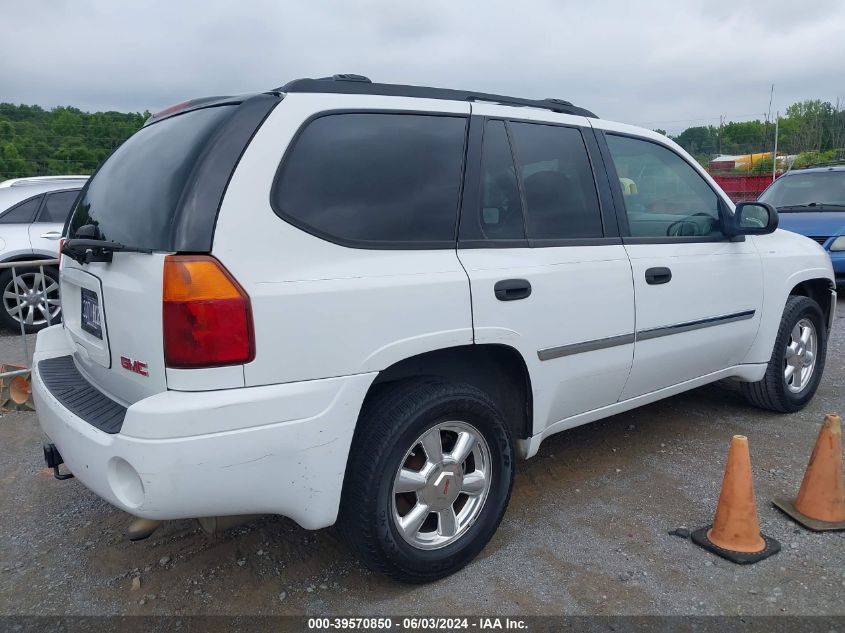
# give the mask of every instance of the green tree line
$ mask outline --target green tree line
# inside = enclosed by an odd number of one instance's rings
[[[94,112],[89,114],[73,107],[62,107],[46,110],[38,106],[0,103],[0,181],[10,178],[40,175],[91,174],[102,160],[142,125],[149,113]]]
[[[0,179],[40,175],[75,174],[91,174],[104,158],[142,125],[149,113],[94,112],[88,113],[72,107],[60,107],[49,110],[36,106],[0,103]],[[845,110],[841,104],[818,100],[807,100],[790,105],[778,122],[778,153],[800,154],[794,168],[827,161],[845,160]],[[774,145],[775,121],[753,120],[688,128],[672,138],[705,165],[716,154],[743,154],[772,151]],[[771,161],[759,163],[759,168],[771,170]]]
[[[845,160],[845,110],[839,102],[835,104],[819,100],[806,100],[792,104],[778,120],[777,131],[778,154],[799,155],[793,167],[800,167],[827,161]],[[773,151],[776,125],[773,120],[752,120],[754,121],[729,122],[719,126],[714,125],[690,127],[672,138],[705,165],[716,154],[730,154],[737,155]],[[761,168],[771,170],[771,162],[759,164]]]

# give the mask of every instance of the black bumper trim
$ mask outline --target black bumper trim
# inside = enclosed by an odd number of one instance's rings
[[[116,434],[121,430],[127,409],[98,390],[80,373],[75,364],[72,355],[44,359],[38,363],[38,372],[46,388],[62,405],[84,421],[105,433]]]

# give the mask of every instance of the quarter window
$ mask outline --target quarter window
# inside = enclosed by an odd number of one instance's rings
[[[586,148],[580,130],[573,128],[525,123],[509,123],[524,191],[526,206],[527,235],[529,239],[570,239],[603,237],[603,230],[597,192]]]
[[[606,138],[622,189],[631,237],[722,237],[719,197],[694,168],[674,152],[656,143],[628,137],[608,134]]]
[[[0,223],[5,224],[20,223],[27,224],[32,222],[42,200],[43,196],[37,196],[21,203],[4,213],[0,217]]]
[[[432,246],[454,246],[466,129],[465,117],[380,113],[350,113],[323,116],[312,121],[299,136],[283,165],[272,194],[273,205],[278,215],[305,230],[330,240],[357,246],[385,247],[427,243]]]

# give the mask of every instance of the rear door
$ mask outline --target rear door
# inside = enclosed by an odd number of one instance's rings
[[[679,152],[658,142],[625,134],[608,132],[599,137],[605,139],[611,166],[617,172],[612,181],[619,202],[623,239],[632,265],[636,300],[636,346],[633,368],[621,398],[627,399],[713,373],[741,362],[754,339],[759,325],[762,300],[762,269],[760,257],[751,240],[732,240],[723,232],[728,206],[710,183]]]
[[[519,350],[530,369],[534,394],[535,434],[557,421],[616,402],[628,377],[633,355],[634,307],[630,264],[618,234],[606,179],[600,167],[601,161],[590,125],[581,117],[557,115],[558,123],[502,119],[500,107],[473,104],[470,150],[460,228],[459,256],[471,280],[475,342],[507,345]]]

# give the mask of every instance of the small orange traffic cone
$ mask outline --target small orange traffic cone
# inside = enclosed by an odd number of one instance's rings
[[[739,564],[751,564],[764,559],[780,551],[780,545],[776,540],[761,534],[759,524],[753,487],[750,456],[747,437],[735,434],[731,441],[722,487],[713,525],[702,528],[692,533],[691,538],[694,543],[726,559]]]
[[[799,523],[814,531],[845,530],[845,476],[843,470],[841,417],[835,414],[829,414],[825,417],[797,496],[794,501],[780,497],[772,501],[775,506]]]
[[[35,409],[31,391],[30,375],[28,371],[10,378],[4,378],[0,379],[0,410],[15,410],[32,411]],[[21,365],[5,364],[0,364],[0,373],[21,370],[27,370],[27,368]]]

